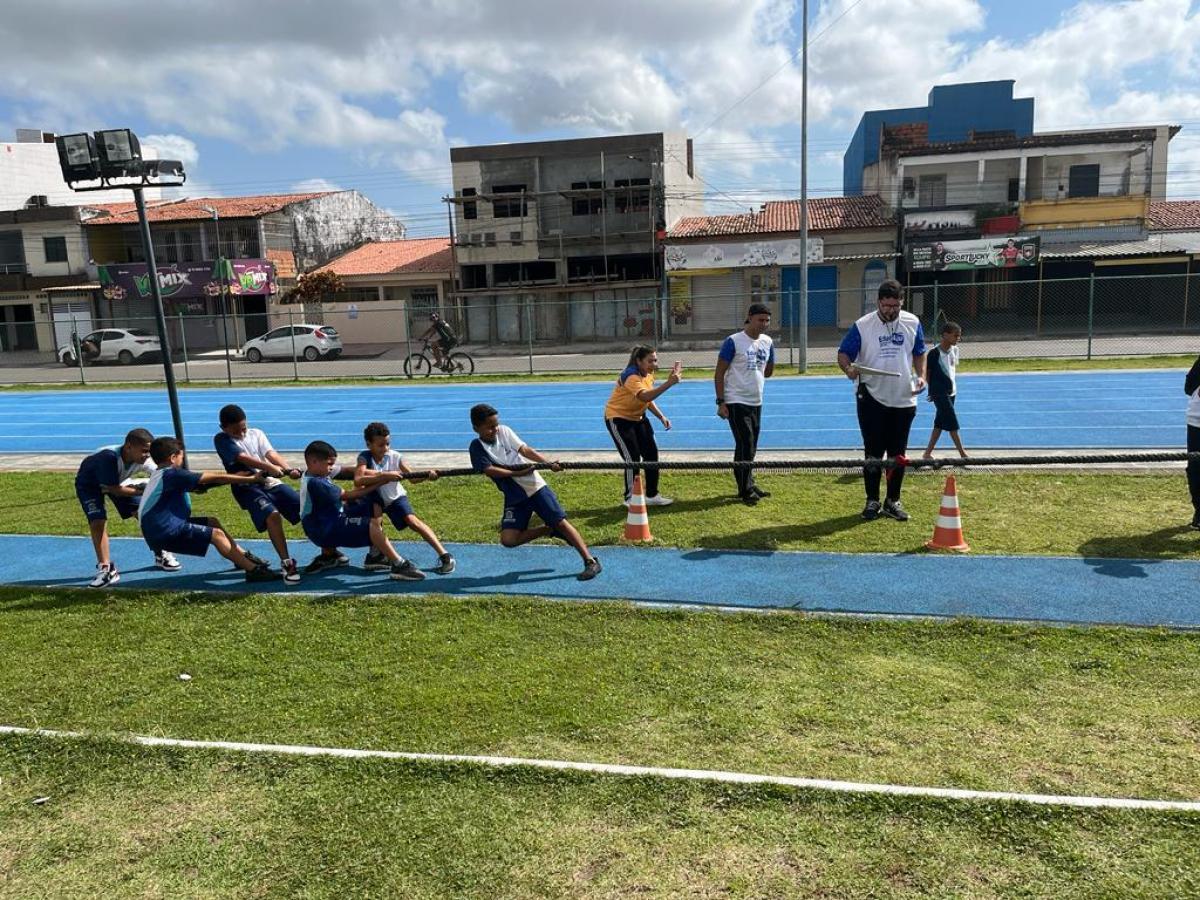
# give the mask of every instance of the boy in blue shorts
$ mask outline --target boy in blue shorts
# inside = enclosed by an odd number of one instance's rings
[[[424,579],[424,573],[409,561],[399,555],[383,532],[381,519],[372,516],[370,505],[361,503],[348,510],[343,502],[360,500],[371,494],[374,489],[362,488],[346,491],[334,484],[330,478],[341,474],[335,447],[319,439],[310,443],[305,450],[306,471],[301,481],[301,525],[309,540],[321,547],[371,547],[389,561],[390,575],[392,579],[416,581]]]
[[[580,581],[593,579],[603,568],[574,526],[570,523],[555,494],[529,462],[549,463],[553,471],[560,470],[557,462],[552,463],[531,447],[523,443],[513,430],[500,423],[497,410],[488,404],[476,404],[470,411],[471,424],[478,436],[470,445],[470,456],[473,469],[490,477],[504,496],[504,510],[500,527],[500,541],[504,547],[515,547],[548,535],[560,537],[578,551],[584,562],[584,570],[577,576]],[[546,524],[530,529],[529,523],[534,512]]]
[[[158,468],[152,475],[145,489],[139,513],[143,537],[156,554],[165,550],[186,555],[204,557],[211,545],[223,556],[244,572],[247,582],[263,582],[278,579],[279,573],[270,569],[266,561],[243,549],[231,538],[215,517],[191,517],[191,500],[189,493],[202,486],[223,484],[236,485],[262,483],[265,477],[262,473],[248,474],[234,474],[213,472],[195,472],[182,468],[184,449],[182,443],[174,438],[163,437],[152,441],[150,454]]]
[[[86,517],[97,560],[97,570],[88,587],[103,588],[121,580],[118,570],[111,560],[105,497],[109,498],[123,520],[137,515],[142,490],[146,484],[128,484],[133,476],[140,473],[151,474],[156,467],[149,459],[153,436],[147,429],[137,428],[127,433],[123,444],[118,447],[106,447],[85,458],[81,464],[75,480],[76,494]],[[164,551],[155,555],[155,566],[166,571],[177,571],[182,567],[172,554]]]
[[[283,520],[297,525],[300,520],[300,500],[296,490],[279,480],[285,477],[296,479],[301,477],[300,470],[290,466],[274,448],[262,430],[248,427],[245,411],[239,405],[229,404],[219,410],[220,431],[214,436],[214,446],[227,472],[233,474],[253,474],[260,471],[266,478],[262,483],[234,484],[231,490],[233,497],[240,507],[248,512],[256,529],[260,534],[266,531],[279,557],[284,583],[299,584],[300,575],[297,563],[289,553]]]
[[[403,484],[406,478],[415,482],[437,479],[437,472],[433,470],[419,476],[411,477],[412,470],[407,466],[399,452],[391,448],[390,429],[383,422],[371,422],[363,429],[367,449],[358,455],[354,479],[355,487],[369,489],[370,493],[363,499],[372,504],[372,518],[380,518],[384,513],[398,530],[410,528],[422,537],[438,554],[438,565],[432,570],[438,574],[449,574],[454,571],[456,563],[430,527],[415,515]],[[386,558],[372,547],[364,561],[366,570],[380,570],[391,567]]]
[[[948,432],[961,458],[968,457],[958,432],[960,428],[955,409],[957,368],[959,361],[958,345],[962,332],[961,325],[947,320],[942,326],[940,334],[940,343],[928,352],[926,365],[928,390],[927,399],[935,405],[935,419],[928,444],[922,458],[931,459],[937,443],[943,431]]]

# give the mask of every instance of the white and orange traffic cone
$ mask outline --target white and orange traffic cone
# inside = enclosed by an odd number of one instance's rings
[[[955,477],[951,474],[946,479],[939,512],[932,539],[924,544],[926,548],[932,550],[948,550],[967,553],[970,549],[964,538],[956,487]]]
[[[631,495],[628,506],[624,537],[628,541],[652,541],[647,512],[646,502],[639,473],[634,479]]]

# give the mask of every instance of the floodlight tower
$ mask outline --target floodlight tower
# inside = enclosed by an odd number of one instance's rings
[[[126,188],[132,191],[137,211],[153,301],[170,406],[176,437],[183,443],[184,434],[159,282],[151,235],[147,219],[143,191],[144,186],[171,187],[182,186],[186,180],[182,162],[174,160],[143,160],[139,140],[129,129],[112,129],[86,133],[69,134],[55,138],[63,177],[72,190],[82,192]],[[84,186],[76,186],[82,182],[100,182]],[[113,179],[133,179],[114,183]]]

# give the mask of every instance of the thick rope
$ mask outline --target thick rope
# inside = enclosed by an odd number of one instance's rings
[[[900,457],[896,459],[859,458],[745,461],[666,461],[646,462],[606,461],[561,461],[558,465],[562,471],[617,471],[635,469],[722,471],[746,468],[760,470],[845,469],[877,469],[890,470],[902,466],[912,469],[927,469],[1020,466],[1063,465],[1085,466],[1115,464],[1200,461],[1200,452],[1171,451],[1133,453],[1004,456],[1000,457],[950,457],[929,459]],[[437,469],[439,477],[459,477],[477,474],[473,468]],[[547,463],[530,463],[528,469],[549,470],[553,467]],[[408,478],[424,478],[427,472],[412,472]]]

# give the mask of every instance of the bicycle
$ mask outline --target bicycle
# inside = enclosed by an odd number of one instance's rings
[[[472,375],[476,365],[471,355],[462,351],[443,353],[443,362],[439,365],[435,362],[430,351],[430,342],[424,341],[422,351],[410,354],[405,360],[403,366],[404,374],[409,378],[430,376],[435,368],[447,375]]]

